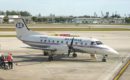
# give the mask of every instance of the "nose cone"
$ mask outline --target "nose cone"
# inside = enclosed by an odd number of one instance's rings
[[[108,54],[117,55],[119,54],[117,51],[112,48],[108,46],[105,47],[109,50],[108,51],[107,50]]]
[[[110,50],[108,51],[110,54],[117,55],[119,54],[116,50],[112,49],[108,49]]]
[[[105,53],[109,55],[118,55],[119,53],[117,51],[110,47],[105,45],[102,45],[103,48],[105,48]]]

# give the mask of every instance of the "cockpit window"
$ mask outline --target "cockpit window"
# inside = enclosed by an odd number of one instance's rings
[[[99,45],[104,44],[100,41],[96,41],[96,44]]]
[[[92,40],[91,45],[101,45],[104,44],[100,41],[93,41]]]
[[[95,42],[91,42],[91,45],[95,45]]]

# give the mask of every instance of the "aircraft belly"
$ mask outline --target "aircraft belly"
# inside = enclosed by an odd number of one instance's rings
[[[24,43],[31,46],[39,47],[46,48],[51,47],[49,45],[38,42],[34,42],[28,41],[25,42],[24,40],[23,44]]]

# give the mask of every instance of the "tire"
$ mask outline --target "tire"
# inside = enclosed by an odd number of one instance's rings
[[[48,61],[52,61],[53,60],[53,56],[49,56],[48,59]]]
[[[49,53],[45,51],[44,54],[44,56],[48,56]]]
[[[7,70],[9,69],[9,67],[8,63],[5,63],[5,65],[4,69]]]
[[[74,52],[73,57],[77,57],[77,54],[75,53]]]
[[[106,59],[102,59],[102,62],[106,62]]]

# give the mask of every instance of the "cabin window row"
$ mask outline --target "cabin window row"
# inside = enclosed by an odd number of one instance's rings
[[[46,43],[60,43],[65,44],[63,43],[68,44],[72,43],[69,41],[59,41],[51,40],[53,41],[49,40],[44,40],[43,42]],[[87,43],[79,42],[81,43],[78,42],[74,42],[74,45],[87,45]],[[42,40],[40,41],[42,42]]]

